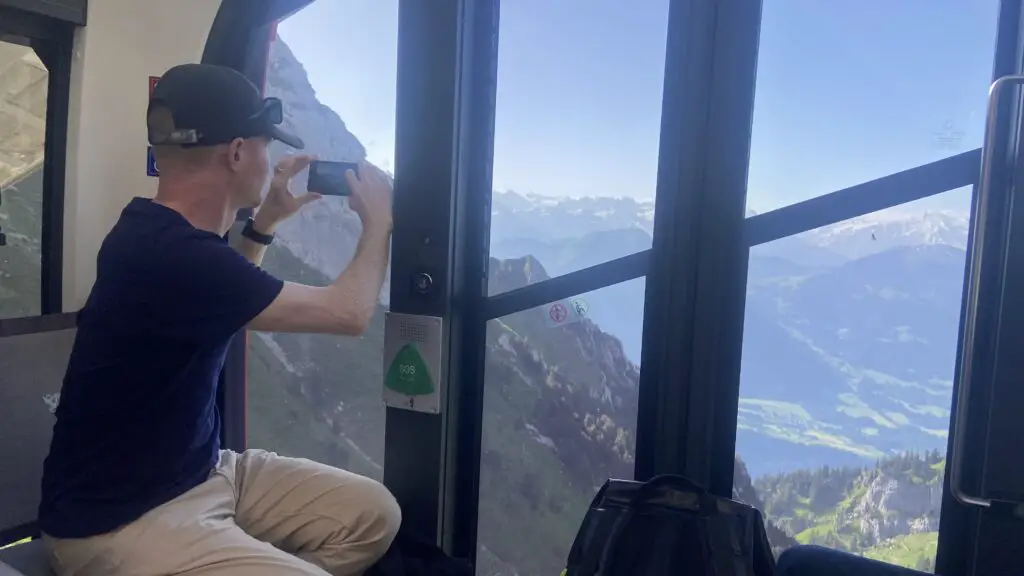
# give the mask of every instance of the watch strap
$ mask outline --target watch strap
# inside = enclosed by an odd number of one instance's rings
[[[251,217],[247,219],[241,232],[242,236],[256,243],[267,246],[271,244],[275,237],[273,234],[264,234],[256,230],[254,226],[254,219]]]

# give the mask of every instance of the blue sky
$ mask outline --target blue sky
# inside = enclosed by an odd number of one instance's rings
[[[980,146],[982,137],[986,92],[990,81],[997,8],[996,0],[899,0],[892,2],[853,0],[765,0],[760,45],[748,198],[749,208],[766,211]],[[506,0],[502,2],[494,174],[494,187],[548,195],[654,197],[669,0]],[[282,24],[279,32],[305,67],[321,101],[335,109],[368,149],[371,159],[389,168],[393,159],[397,36],[397,0],[320,0]],[[930,201],[928,207],[967,208],[966,194],[958,193]]]

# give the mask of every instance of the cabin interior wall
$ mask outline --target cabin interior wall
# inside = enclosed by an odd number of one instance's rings
[[[84,304],[95,278],[95,261],[101,242],[131,197],[155,195],[157,181],[146,174],[146,140],[144,119],[148,96],[148,79],[179,63],[199,60],[220,0],[92,0],[89,6],[87,27],[77,29],[73,50],[67,159],[67,176],[65,205],[63,299],[64,310],[76,310]]]

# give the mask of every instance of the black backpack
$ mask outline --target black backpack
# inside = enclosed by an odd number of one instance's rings
[[[775,564],[761,514],[757,509],[735,501],[713,495],[684,477],[663,475],[644,483],[624,480],[608,480],[594,498],[577,534],[569,554],[564,576],[773,576]]]

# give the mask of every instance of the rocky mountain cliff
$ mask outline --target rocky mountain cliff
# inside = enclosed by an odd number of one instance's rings
[[[366,153],[363,145],[348,129],[337,113],[319,101],[302,65],[295,57],[285,42],[279,39],[271,45],[268,68],[267,95],[279,98],[284,102],[285,117],[283,127],[301,137],[306,146],[302,153],[317,155],[321,160],[357,162],[365,159]],[[277,234],[285,246],[303,261],[333,278],[338,275],[353,255],[362,227],[358,216],[350,210],[345,199],[327,197],[318,202],[314,209],[303,210],[280,227]],[[272,160],[294,152],[282,144],[274,141],[271,148]],[[387,303],[390,291],[388,277],[381,294],[382,303]],[[305,189],[305,173],[297,178],[293,187],[297,190]]]
[[[840,468],[825,467],[757,478],[754,483],[755,493],[763,499],[764,509],[780,528],[801,542],[823,545],[927,570],[933,567],[939,520],[945,459],[936,451],[924,453],[907,453],[880,460],[871,466]]]

